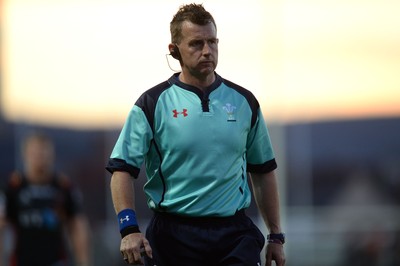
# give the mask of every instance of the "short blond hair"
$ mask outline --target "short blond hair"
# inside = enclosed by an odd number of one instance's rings
[[[184,21],[188,21],[198,25],[206,25],[209,23],[213,23],[216,29],[216,24],[214,19],[212,15],[204,8],[202,4],[188,4],[186,5],[182,5],[174,16],[170,24],[171,42],[178,44],[181,42],[182,36],[182,24]]]

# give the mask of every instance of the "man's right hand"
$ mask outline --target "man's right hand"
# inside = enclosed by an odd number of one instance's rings
[[[120,250],[124,260],[131,265],[144,265],[143,261],[142,256],[147,256],[152,258],[152,250],[148,241],[142,233],[133,233],[124,237],[121,241]]]

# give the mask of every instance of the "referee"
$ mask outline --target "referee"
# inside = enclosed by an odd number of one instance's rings
[[[171,56],[180,62],[181,72],[175,74],[165,81],[146,91],[135,103],[128,116],[112,152],[106,168],[111,174],[111,193],[122,239],[120,249],[123,258],[129,265],[142,264],[154,266],[261,266],[260,254],[266,242],[264,236],[245,213],[251,202],[250,179],[258,209],[269,231],[267,238],[266,265],[272,265],[273,260],[280,266],[285,264],[283,246],[285,239],[280,226],[277,183],[274,171],[277,166],[268,131],[257,100],[250,91],[223,78],[215,72],[218,60],[218,41],[216,24],[211,14],[200,4],[188,4],[180,7],[170,23],[171,42],[168,46]],[[133,180],[139,176],[140,166],[145,163],[147,181],[144,187],[148,206],[155,213],[144,234],[140,231],[135,212]]]

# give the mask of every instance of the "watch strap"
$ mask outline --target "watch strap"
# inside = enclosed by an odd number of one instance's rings
[[[272,243],[281,244],[283,245],[285,242],[285,234],[283,233],[280,233],[276,234],[268,234],[267,237],[268,243]]]

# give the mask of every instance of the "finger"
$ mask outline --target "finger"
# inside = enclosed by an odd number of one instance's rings
[[[133,263],[136,265],[142,265],[144,264],[142,260],[142,256],[140,250],[141,249],[135,249],[133,252],[133,257],[132,255],[133,261]]]
[[[143,249],[145,250],[143,250],[145,254],[142,255],[146,255],[150,258],[152,258],[152,251],[151,247],[149,243],[146,239],[144,239],[143,244]]]
[[[272,257],[271,253],[267,251],[266,256],[266,261],[265,266],[271,266],[272,264]]]
[[[129,263],[129,259],[127,254],[126,256],[122,250],[121,253],[123,260],[127,263]]]
[[[279,266],[284,266],[285,264],[285,259],[280,257],[280,258],[276,260],[276,265]]]
[[[129,264],[133,264],[134,262],[133,256],[132,255],[128,253],[126,257],[125,259],[124,257],[125,262],[127,262]]]
[[[139,253],[138,252],[133,250],[129,251],[128,250],[124,252],[120,252],[122,253],[122,257],[125,262],[130,265],[141,265],[143,264],[139,256],[139,259],[137,259],[135,253]]]

